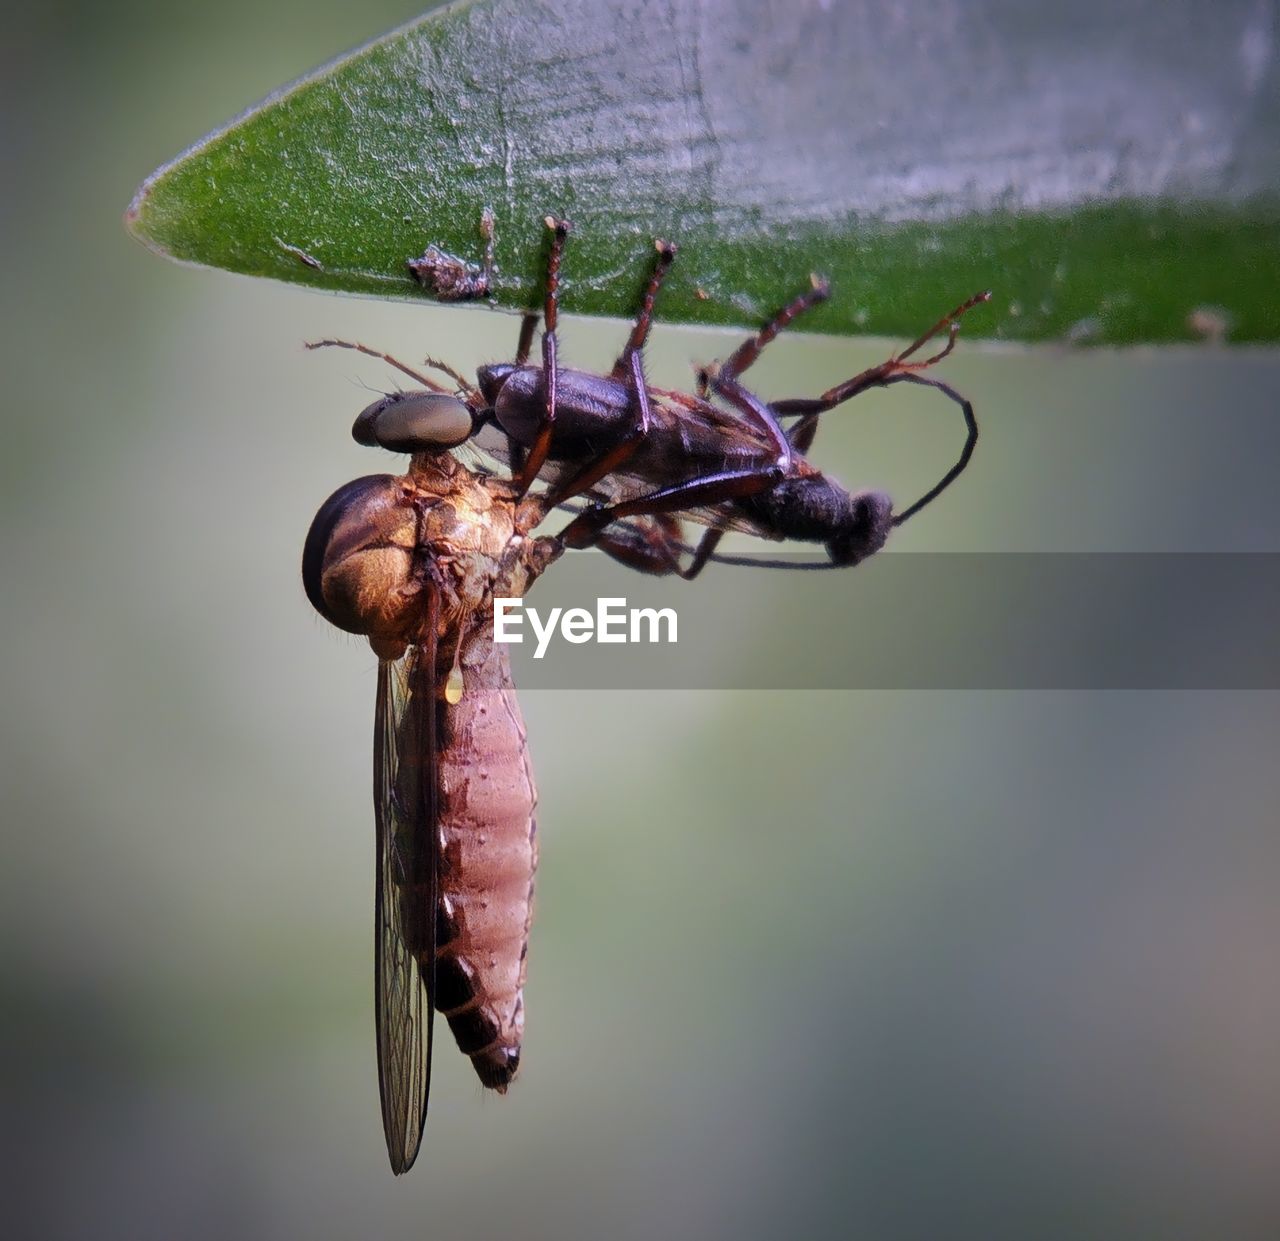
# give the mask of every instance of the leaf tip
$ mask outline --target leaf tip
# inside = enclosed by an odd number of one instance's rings
[[[153,174],[140,185],[124,212],[122,222],[127,233],[153,252],[165,256],[170,256],[170,252],[156,236],[152,228],[151,213],[148,209],[150,205],[152,192],[157,174]]]

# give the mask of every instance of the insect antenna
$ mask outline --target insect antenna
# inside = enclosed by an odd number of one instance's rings
[[[360,343],[338,339],[325,339],[318,341],[304,343],[308,351],[326,347],[334,347],[352,350],[382,360],[417,381],[429,390],[439,393],[446,393],[447,389],[390,355]]]
[[[447,363],[429,356],[423,360],[423,364],[429,368],[440,372],[450,377],[457,385],[459,390],[469,397],[478,397],[479,393],[467,379]]]

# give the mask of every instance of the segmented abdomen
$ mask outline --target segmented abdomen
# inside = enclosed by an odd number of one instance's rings
[[[483,1085],[503,1092],[518,1068],[523,1028],[523,990],[537,853],[534,816],[536,792],[528,758],[525,729],[512,682],[506,647],[495,645],[483,630],[465,645],[462,662],[464,686],[460,702],[443,710],[444,722],[438,753],[439,895],[435,1006],[448,1021],[461,1050],[470,1057]]]

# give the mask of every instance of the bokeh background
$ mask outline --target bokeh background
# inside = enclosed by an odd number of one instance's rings
[[[423,1156],[403,1181],[388,1173],[377,1114],[370,1000],[372,655],[311,615],[297,578],[300,544],[313,511],[335,485],[382,466],[348,440],[349,419],[386,375],[352,355],[305,355],[303,339],[352,335],[411,358],[429,349],[463,369],[510,354],[515,322],[501,315],[340,299],[164,263],[126,238],[119,218],[136,184],[158,163],[282,82],[417,12],[416,2],[177,5],[128,0],[112,7],[48,4],[7,15],[3,50],[4,314],[2,876],[3,1172],[9,1235],[53,1237],[805,1236],[1262,1237],[1280,1230],[1280,1036],[1278,695],[1266,692],[529,692],[524,704],[540,779],[542,846],[523,1076],[506,1099],[484,1096],[467,1063],[442,1039]],[[900,532],[899,551],[1280,551],[1275,351],[1024,351],[965,343],[946,373],[978,402],[985,436],[971,473],[932,513]],[[939,411],[924,392],[883,395],[894,415],[833,422],[820,451],[835,475],[907,494],[939,473]],[[771,395],[817,389],[881,358],[886,342],[795,338],[776,345],[755,382]],[[677,385],[732,337],[659,329],[649,364],[654,380]],[[564,348],[585,365],[613,359],[618,325],[569,321]],[[990,643],[1019,624],[992,598]],[[797,578],[767,577],[761,592],[804,590]]]

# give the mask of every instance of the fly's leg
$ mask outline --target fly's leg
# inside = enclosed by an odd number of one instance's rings
[[[542,427],[517,478],[517,487],[521,496],[527,493],[545,462],[550,446],[556,413],[557,381],[557,342],[559,270],[565,241],[571,226],[568,221],[548,216],[544,222],[551,233],[551,239],[546,280],[543,317],[542,360],[544,399],[544,419]]]
[[[468,404],[474,407],[483,407],[483,399],[475,386],[447,362],[429,356],[424,359],[423,364],[429,368],[437,371],[448,376],[455,381],[458,391],[466,396]]]
[[[595,544],[597,548],[628,567],[650,575],[663,576],[680,572],[680,553],[684,548],[682,528],[678,519],[668,513],[644,519],[637,519],[601,532]]]

